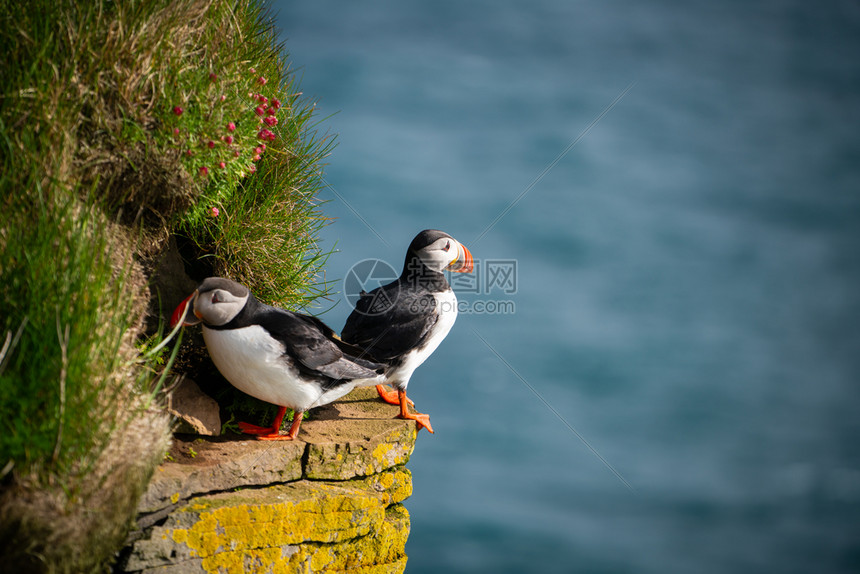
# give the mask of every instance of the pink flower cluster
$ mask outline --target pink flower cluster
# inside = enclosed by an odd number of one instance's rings
[[[215,155],[211,166],[198,167],[198,175],[202,178],[208,177],[211,169],[226,170],[230,161],[241,158],[249,147],[247,142],[242,143],[240,135],[235,135],[238,120],[227,122],[223,131],[215,137],[195,137],[197,144],[184,150],[185,155],[190,158],[199,151],[205,154],[211,152]],[[277,114],[282,105],[278,98],[269,98],[261,93],[252,92],[247,94],[256,105],[253,110],[260,127],[256,135],[259,142],[273,142],[277,136],[272,130],[279,122]],[[258,162],[266,149],[266,143],[261,143],[252,149],[251,162]],[[258,74],[253,67],[248,70],[259,89],[268,83],[267,78]],[[178,119],[185,111],[181,106],[177,105],[172,108],[173,113]],[[215,84],[219,82],[218,74],[210,71],[208,78],[210,83]],[[178,138],[182,132],[179,127],[172,127],[173,136]],[[219,151],[219,146],[225,146],[229,151],[229,158]],[[256,166],[252,163],[243,171],[256,172]],[[210,214],[214,217],[218,216],[218,208],[212,208]],[[224,102],[227,97],[222,94],[219,101]]]
[[[256,115],[260,117],[260,121],[270,127],[274,127],[278,122],[276,115],[281,106],[280,100],[273,98],[271,101],[261,94],[250,94],[260,104],[255,109]],[[261,139],[268,139],[268,133],[265,138],[261,136]]]

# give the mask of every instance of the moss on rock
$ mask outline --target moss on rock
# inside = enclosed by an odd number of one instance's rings
[[[141,523],[150,525],[130,547],[123,569],[148,573],[231,572],[362,572],[369,574],[402,572],[406,564],[405,546],[409,531],[409,515],[401,503],[412,494],[411,473],[403,466],[414,449],[416,434],[414,422],[395,419],[397,408],[379,401],[373,389],[359,389],[342,402],[325,407],[302,427],[301,441],[273,443],[227,438],[194,440],[195,457],[163,463],[156,472],[141,508]],[[314,479],[321,474],[330,477],[327,481]]]

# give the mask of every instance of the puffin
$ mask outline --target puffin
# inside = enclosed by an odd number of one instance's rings
[[[223,376],[234,386],[245,393],[280,407],[271,427],[262,427],[242,422],[238,424],[242,431],[262,440],[294,440],[298,434],[304,412],[311,408],[329,403],[345,395],[358,386],[371,386],[381,382],[384,365],[363,358],[363,350],[342,342],[330,327],[315,317],[270,306],[259,302],[246,286],[225,278],[210,277],[177,306],[171,317],[171,327],[180,322],[185,326],[202,323],[203,336],[211,359]],[[295,413],[289,432],[281,436],[279,430],[287,408],[291,408]]]
[[[417,234],[408,247],[402,272],[397,280],[368,292],[362,292],[341,333],[342,340],[365,350],[367,359],[384,364],[384,381],[376,386],[379,396],[386,402],[400,406],[399,418],[415,420],[418,430],[425,427],[430,433],[434,433],[427,414],[410,412],[409,407],[415,405],[406,395],[407,386],[413,373],[436,349],[452,328],[458,314],[457,299],[443,272],[448,271],[466,273],[473,271],[473,260],[470,251],[450,235],[440,230],[427,229]],[[383,384],[391,384],[395,390],[388,390]]]

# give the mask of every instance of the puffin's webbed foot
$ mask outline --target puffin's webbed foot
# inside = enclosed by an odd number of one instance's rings
[[[395,390],[388,390],[386,386],[379,384],[381,385],[376,385],[376,389],[381,399],[385,402],[389,404],[396,405],[400,405],[399,393]],[[410,399],[406,398],[407,402],[409,406],[414,407],[414,402]]]
[[[248,423],[243,422],[239,422],[238,426],[244,434],[261,435],[265,435],[273,433],[278,431],[277,427],[274,428],[270,427],[262,427]]]
[[[286,407],[279,407],[274,423],[271,427],[262,427],[248,423],[241,422],[237,423],[241,431],[246,434],[255,435],[258,440],[294,440],[298,433],[303,416],[303,411],[295,411],[290,429],[288,433],[284,435],[279,434],[281,424],[286,412]]]
[[[410,413],[409,411],[408,404],[412,402],[406,396],[406,390],[398,390],[397,392],[399,397],[400,411],[399,418],[416,421],[417,429],[419,432],[422,428],[426,428],[431,434],[434,434],[429,418],[430,418],[428,414],[416,413]]]
[[[264,435],[256,436],[257,440],[268,441],[284,441],[293,440],[296,438],[288,434],[286,435],[274,434]]]
[[[398,415],[399,418],[401,418],[415,421],[417,426],[417,430],[421,430],[422,428],[426,428],[431,434],[435,434],[430,424],[429,415],[420,413],[407,413]]]

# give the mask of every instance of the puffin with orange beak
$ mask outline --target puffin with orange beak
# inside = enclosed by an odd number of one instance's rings
[[[292,440],[297,436],[304,412],[311,408],[329,403],[345,395],[357,386],[370,386],[381,382],[383,365],[362,358],[364,351],[340,340],[330,328],[317,318],[269,306],[258,301],[245,286],[225,278],[211,277],[203,281],[198,288],[177,307],[171,318],[172,327],[181,321],[185,325],[202,324],[204,339],[212,361],[227,380],[238,389],[259,399],[280,406],[272,427],[261,427],[243,422],[238,424],[242,431],[263,440]],[[288,434],[280,435],[279,430],[288,407],[296,411]]]
[[[414,404],[406,396],[407,386],[413,373],[436,349],[452,328],[458,313],[457,298],[442,272],[449,271],[467,273],[473,271],[473,259],[468,249],[447,233],[437,230],[424,230],[415,237],[407,249],[403,270],[399,278],[393,282],[362,294],[347,320],[341,335],[343,340],[363,349],[369,358],[385,365],[384,382],[396,388],[392,392],[381,384],[376,386],[380,397],[387,402],[400,406],[400,418],[415,420],[418,428],[426,428],[430,433],[434,433],[427,414],[409,412],[409,406]]]

